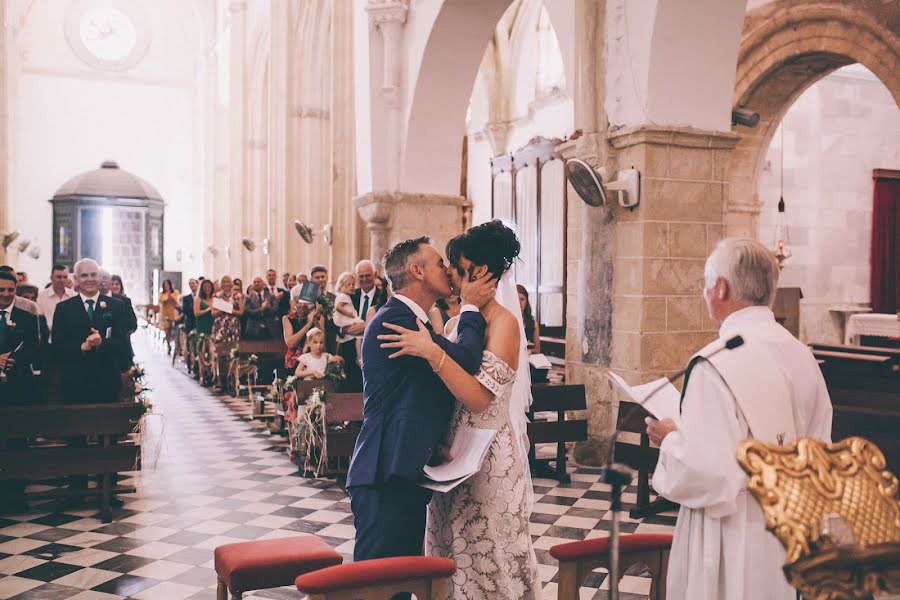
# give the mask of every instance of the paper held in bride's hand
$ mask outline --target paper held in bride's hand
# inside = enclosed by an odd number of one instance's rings
[[[488,452],[493,439],[496,434],[496,430],[483,429],[461,426],[455,434],[450,450],[451,460],[436,466],[424,466],[424,478],[418,485],[434,491],[448,492],[479,471]]]
[[[233,314],[233,304],[230,302],[218,297],[213,298],[212,307],[218,310],[229,314]]]
[[[618,375],[610,371],[607,375],[614,388],[623,392],[630,401],[638,403],[646,402],[642,406],[658,420],[669,418],[678,421],[680,414],[680,393],[675,386],[665,378],[661,378],[648,383],[635,386],[630,386]],[[664,387],[648,399],[651,392],[661,386]]]

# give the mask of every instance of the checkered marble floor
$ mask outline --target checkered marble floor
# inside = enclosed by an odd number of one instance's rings
[[[216,581],[212,560],[213,548],[225,543],[315,533],[351,560],[354,532],[348,497],[334,481],[301,478],[286,456],[286,439],[269,434],[261,423],[250,421],[250,403],[212,394],[172,365],[166,355],[140,334],[134,342],[146,371],[154,409],[144,431],[143,471],[126,474],[137,487],[137,493],[123,496],[126,505],[115,511],[113,523],[102,524],[94,507],[86,504],[83,510],[59,511],[56,504],[33,505],[26,515],[0,515],[0,599],[99,600],[125,598],[161,600],[214,599]],[[536,478],[531,530],[547,600],[556,598],[557,563],[549,554],[549,548],[558,543],[608,535],[611,517],[608,486],[597,483],[598,469],[573,468],[569,485]],[[622,532],[670,532],[674,526],[674,514],[634,521],[623,515]],[[620,585],[622,600],[646,599],[650,582],[643,572],[626,575]],[[581,598],[607,598],[606,572],[599,570],[588,576]],[[298,599],[302,596],[291,587],[246,593],[245,598]],[[624,501],[634,503],[635,488],[629,488]]]

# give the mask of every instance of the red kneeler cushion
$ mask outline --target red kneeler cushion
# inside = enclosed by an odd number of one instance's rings
[[[609,551],[609,537],[603,537],[556,545],[550,549],[550,555],[559,560],[575,560],[586,557],[607,555]],[[631,534],[620,536],[619,541],[620,553],[626,553],[671,548],[673,538],[672,534]]]
[[[325,593],[336,590],[353,589],[418,578],[438,578],[451,576],[456,570],[455,562],[445,558],[417,556],[375,559],[346,564],[308,573],[297,578],[295,584],[299,591],[309,594],[316,593]]]
[[[214,566],[219,577],[231,591],[245,591],[277,587],[291,584],[298,575],[323,568],[341,564],[343,558],[325,542],[314,535],[306,535],[282,538],[234,543],[217,547],[214,552]]]

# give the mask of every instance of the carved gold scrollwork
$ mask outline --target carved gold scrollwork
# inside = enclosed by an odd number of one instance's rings
[[[884,456],[874,444],[862,438],[848,438],[830,446],[807,437],[785,446],[778,446],[751,439],[742,443],[738,449],[738,461],[749,475],[748,488],[760,504],[768,527],[787,549],[786,576],[806,597],[826,599],[851,598],[880,591],[900,591],[900,508],[898,479],[887,470]],[[820,536],[820,525],[825,515],[838,515],[853,532],[856,545],[836,547]]]

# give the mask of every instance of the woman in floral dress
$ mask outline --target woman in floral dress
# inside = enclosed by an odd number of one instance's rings
[[[222,342],[239,341],[241,335],[240,318],[243,314],[244,301],[242,291],[234,289],[232,278],[226,275],[221,278],[220,285],[220,290],[215,297],[232,304],[233,309],[231,314],[212,307],[212,313],[214,320],[212,331],[212,337],[215,342]]]

